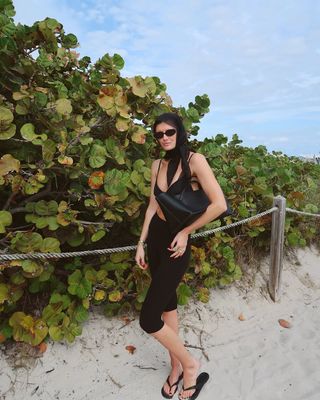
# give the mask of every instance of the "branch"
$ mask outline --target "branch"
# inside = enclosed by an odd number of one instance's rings
[[[109,227],[113,226],[113,223],[111,222],[96,222],[80,220],[76,220],[72,222],[76,224],[79,223],[80,223],[84,225],[103,225]]]
[[[24,229],[32,226],[34,224],[26,224],[26,225],[14,227],[6,227],[6,230],[10,232],[12,231]]]
[[[10,205],[11,201],[13,200],[17,193],[18,192],[12,192],[8,199],[7,200],[3,208],[3,210],[7,210]]]
[[[8,239],[6,238],[8,237],[4,237],[4,238],[0,240],[0,245],[4,246],[6,249],[10,247],[6,245],[6,243],[10,243]]]
[[[27,203],[36,199],[41,198],[45,196],[51,192],[51,181],[49,181],[47,186],[44,190],[33,195],[29,197],[21,203],[23,205]]]
[[[102,127],[104,122],[107,120],[106,116],[102,115],[104,116],[99,117],[99,118],[94,125],[91,126],[90,129],[91,130],[98,127]]]
[[[21,212],[25,212],[27,210],[23,207],[16,207],[18,208],[11,209],[9,210],[11,214],[13,214]]]

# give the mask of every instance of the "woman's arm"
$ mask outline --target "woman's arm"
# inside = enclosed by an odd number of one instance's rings
[[[156,174],[160,160],[156,160],[152,162],[151,171],[151,191],[150,195],[149,204],[146,211],[143,225],[140,237],[140,241],[145,242],[146,239],[148,235],[148,231],[150,222],[156,211],[158,207],[158,204],[155,198],[154,193],[154,187],[156,178]]]
[[[196,153],[190,161],[190,165],[191,169],[194,173],[199,181],[203,189],[211,202],[207,209],[205,213],[203,214],[195,221],[193,223],[182,230],[184,233],[191,234],[195,230],[199,228],[213,220],[227,210],[227,206],[222,190],[213,173],[205,157],[201,153]]]

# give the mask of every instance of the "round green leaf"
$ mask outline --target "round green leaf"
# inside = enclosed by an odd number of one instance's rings
[[[79,246],[83,243],[85,239],[85,235],[75,230],[68,236],[67,241],[67,242],[70,246],[75,247]]]
[[[184,305],[188,303],[188,300],[191,295],[192,295],[192,291],[190,288],[190,287],[183,283],[181,283],[178,287],[177,291],[178,299],[178,304],[180,305]]]
[[[74,323],[72,323],[67,327],[65,329],[65,337],[68,342],[71,343],[75,340],[75,337],[81,335],[82,331],[82,327]]]
[[[41,235],[39,233],[35,232],[28,232],[24,233],[22,232],[18,232],[11,242],[12,247],[23,253],[27,253],[36,251],[41,249],[40,248],[43,240]]]
[[[93,144],[90,150],[90,152],[89,163],[92,168],[99,168],[103,166],[105,164],[106,160],[106,148],[101,145],[94,143],[96,144]]]
[[[37,262],[33,260],[23,260],[22,259],[21,264],[23,271],[33,275],[34,276],[38,276],[42,273],[43,269],[43,266]]]
[[[105,179],[104,188],[106,193],[113,196],[118,194],[123,191],[126,187],[127,182],[123,179],[124,177],[121,171],[120,171],[116,169],[114,169],[106,171],[105,175]]]
[[[68,283],[71,285],[76,285],[80,283],[82,276],[81,271],[78,269],[77,269],[70,275],[69,275],[68,279]]]
[[[73,34],[67,34],[67,35],[63,37],[63,41],[62,42],[64,47],[69,48],[73,48],[78,46],[78,41],[77,37]]]
[[[14,118],[13,113],[7,108],[0,106],[0,131],[2,131],[2,128],[3,126],[5,131],[11,124]]]
[[[123,58],[118,54],[114,54],[112,60],[113,58],[113,62],[115,66],[118,70],[121,70],[124,66],[125,63]]]
[[[7,300],[9,299],[9,286],[3,283],[0,283],[0,304],[2,304]]]
[[[49,329],[49,334],[51,338],[55,341],[59,341],[63,339],[64,336],[62,328],[59,326],[50,326]]]
[[[55,215],[57,213],[58,209],[58,204],[57,202],[53,200],[49,201],[48,202],[44,200],[41,200],[35,204],[34,210],[38,215],[43,216]]]
[[[11,213],[5,210],[1,211],[0,212],[0,233],[5,233],[5,227],[11,225],[12,221],[12,217]]]
[[[113,302],[117,302],[121,300],[122,296],[121,292],[119,290],[115,290],[110,293],[109,294],[108,299],[109,297],[109,301]]]
[[[75,311],[75,317],[76,321],[81,323],[87,320],[89,316],[89,314],[88,310],[81,305],[78,305]]]
[[[47,103],[48,99],[46,94],[45,93],[37,92],[33,95],[35,96],[35,100],[36,104],[40,107],[44,107]]]
[[[91,236],[91,241],[94,242],[98,241],[99,240],[106,235],[106,231],[104,230],[100,230],[96,232]]]
[[[60,253],[60,243],[58,239],[52,237],[48,237],[43,240],[41,248],[41,252],[48,253]]]
[[[68,99],[62,98],[64,99],[58,99],[56,102],[56,110],[59,114],[64,115],[68,115],[72,112],[72,108],[71,101]]]
[[[50,139],[46,140],[42,143],[42,155],[45,162],[53,161],[51,160],[53,159],[56,149],[56,143]]]
[[[16,113],[20,115],[27,115],[28,113],[28,108],[23,104],[17,104],[16,108],[15,109]]]
[[[52,18],[46,18],[45,21],[47,27],[52,30],[56,30],[57,28],[61,28],[61,25],[56,19]]]
[[[12,124],[5,130],[0,130],[0,140],[5,140],[9,139],[15,135],[16,131],[16,126],[13,124]]]
[[[25,140],[30,141],[34,140],[38,136],[35,132],[35,128],[33,124],[31,123],[27,123],[23,125],[20,130],[21,135]]]

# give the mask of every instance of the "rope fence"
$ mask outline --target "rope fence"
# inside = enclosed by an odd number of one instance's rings
[[[286,199],[281,196],[274,197],[273,207],[260,213],[236,222],[201,232],[196,233],[191,235],[191,239],[203,237],[247,223],[272,213],[272,228],[271,233],[270,260],[269,289],[270,295],[275,302],[279,297],[281,278],[283,253],[284,235],[284,224],[286,212],[294,213],[311,217],[320,218],[320,214],[300,211],[285,207]],[[64,258],[89,256],[123,252],[136,250],[137,245],[130,245],[128,246],[90,250],[59,253],[25,253],[11,254],[0,251],[0,261],[24,260],[29,259],[59,259]]]
[[[104,255],[106,254],[122,252],[135,250],[137,247],[137,245],[129,245],[129,246],[101,249],[92,250],[84,251],[79,251],[59,253],[44,253],[4,254],[0,254],[0,261],[4,261],[32,259],[51,259],[68,258],[78,256]],[[260,218],[277,210],[277,207],[272,207],[270,209],[253,216],[247,218],[230,224],[212,229],[194,234],[191,235],[191,239],[195,238],[204,237],[220,231],[222,231]]]

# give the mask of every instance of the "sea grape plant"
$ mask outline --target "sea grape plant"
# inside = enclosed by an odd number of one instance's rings
[[[58,253],[68,251],[113,247],[135,243],[139,235],[150,192],[151,161],[160,155],[150,129],[155,118],[163,112],[172,111],[180,114],[189,133],[192,149],[205,155],[234,211],[233,216],[225,219],[226,223],[241,219],[270,207],[274,196],[280,194],[286,197],[288,206],[319,213],[320,167],[276,152],[269,154],[264,146],[245,148],[236,134],[230,139],[221,134],[200,141],[196,139],[201,119],[209,111],[210,101],[206,94],[197,97],[185,107],[174,107],[165,85],[158,77],[127,77],[120,75],[125,62],[119,54],[104,54],[95,63],[87,56],[81,56],[75,50],[79,44],[76,36],[65,32],[61,23],[51,17],[28,26],[13,22],[15,12],[12,0],[0,0],[0,251],[10,253]],[[135,265],[132,252],[121,252],[105,256],[0,261],[0,343],[9,338],[36,346],[49,335],[54,340],[73,341],[79,335],[92,307],[103,304],[106,315],[141,309],[150,281],[150,274]],[[179,303],[185,305],[194,292],[200,301],[208,302],[211,287],[227,285],[242,276],[237,251],[252,244],[266,252],[270,241],[270,215],[249,224],[193,242],[192,262],[177,291]],[[319,236],[319,224],[313,222],[307,225],[301,217],[288,215],[286,221],[286,246],[306,245]],[[206,227],[218,227],[221,221],[214,221]]]

